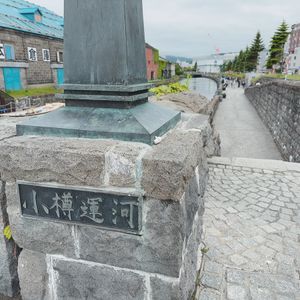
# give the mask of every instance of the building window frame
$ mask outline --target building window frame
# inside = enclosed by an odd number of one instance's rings
[[[63,51],[59,50],[61,51],[57,51],[57,62],[59,63],[63,63],[64,62],[63,57],[63,53],[64,55]]]
[[[45,62],[50,62],[50,50],[48,49],[42,49],[42,54],[44,63]]]
[[[5,53],[4,44],[2,43],[0,43],[0,58],[1,60],[5,60]]]
[[[34,62],[38,61],[37,53],[37,49],[33,47],[28,47],[27,50],[28,60]]]
[[[8,44],[4,43],[3,48],[4,48],[5,60],[10,61],[14,61],[15,59],[15,54],[14,45],[10,44]]]

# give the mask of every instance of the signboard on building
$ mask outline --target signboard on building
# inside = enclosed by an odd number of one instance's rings
[[[41,218],[56,221],[61,221],[71,223],[77,223],[80,225],[91,225],[105,228],[113,230],[126,231],[124,232],[139,234],[141,227],[141,213],[142,197],[136,195],[111,193],[101,190],[90,188],[83,188],[55,185],[32,183],[22,181],[18,181],[18,190],[20,201],[22,214],[24,217],[37,218]]]
[[[0,59],[5,59],[5,54],[4,45],[2,44],[0,44]]]

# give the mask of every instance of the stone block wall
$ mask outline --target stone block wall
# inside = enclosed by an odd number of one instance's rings
[[[1,179],[5,187],[5,196],[7,200],[7,212],[14,239],[23,250],[19,258],[18,272],[23,300],[84,299],[92,299],[185,300],[190,299],[194,291],[201,256],[200,245],[202,233],[202,217],[204,210],[203,198],[208,177],[207,154],[212,151],[213,137],[209,122],[209,117],[191,114],[183,116],[183,122],[165,136],[161,144],[151,147],[145,144],[106,140],[69,139],[22,136],[5,139],[0,142],[0,169]],[[25,218],[21,215],[16,183],[17,180],[25,180],[30,182],[60,184],[71,186],[99,188],[117,192],[139,192],[144,194],[142,213],[142,235],[134,235],[76,224],[55,222],[44,219]]]
[[[5,29],[0,29],[0,42],[4,44],[9,44],[14,47],[15,55],[15,62],[29,62],[29,67],[25,69],[22,69],[22,82],[25,89],[27,85],[40,84],[48,84],[55,83],[54,73],[51,67],[51,63],[57,63],[57,51],[63,51],[63,40],[42,36],[31,34],[13,30]],[[27,50],[28,47],[33,47],[37,49],[37,53],[38,61],[34,62],[30,62],[28,59],[28,55]],[[42,49],[50,49],[50,58],[51,62],[44,62],[42,55]]]
[[[15,296],[19,293],[19,282],[18,278],[17,269],[19,250],[13,239],[8,236],[3,235],[4,230],[9,224],[9,220],[7,212],[7,201],[5,191],[5,183],[0,179],[0,233],[1,231],[0,238],[0,300],[2,295],[4,295],[12,297]]]
[[[270,131],[284,159],[288,161],[296,162],[300,162],[300,83],[280,80],[269,80],[267,81],[262,81],[261,85],[248,88],[245,92],[246,95],[256,109],[261,118]]]

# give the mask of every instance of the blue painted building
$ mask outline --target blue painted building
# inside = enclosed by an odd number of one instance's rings
[[[45,8],[36,5],[23,0],[0,0],[0,89],[9,90],[16,90],[26,88],[37,85],[52,84],[58,85],[63,83],[64,74],[63,69],[63,38],[64,24],[63,17],[59,16]]]

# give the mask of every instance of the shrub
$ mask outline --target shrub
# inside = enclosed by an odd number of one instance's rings
[[[190,90],[188,88],[188,84],[182,84],[178,82],[167,85],[164,85],[160,86],[150,89],[150,92],[154,93],[157,97],[163,96],[169,94],[173,94],[182,92]]]

